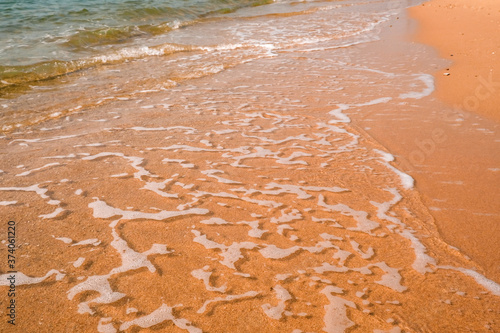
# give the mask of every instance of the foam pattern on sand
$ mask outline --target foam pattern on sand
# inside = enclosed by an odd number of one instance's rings
[[[60,318],[75,323],[73,331],[124,332],[360,332],[441,331],[455,322],[454,314],[460,312],[471,331],[494,323],[494,306],[498,304],[499,285],[483,276],[474,263],[441,241],[428,211],[413,185],[413,179],[397,166],[394,156],[357,128],[348,114],[367,112],[425,98],[432,86],[427,76],[377,70],[372,62],[353,63],[350,55],[339,51],[332,37],[312,41],[302,34],[293,47],[275,50],[286,38],[277,38],[269,48],[277,52],[270,56],[159,92],[117,100],[75,117],[57,120],[51,131],[19,132],[14,140],[2,137],[2,145],[11,153],[12,161],[2,163],[1,209],[23,226],[18,243],[24,256],[17,275],[20,293],[50,303]],[[251,30],[236,30],[238,34],[257,33],[259,19],[278,19],[279,15],[244,21]],[[262,40],[276,38],[272,29],[264,31]],[[0,287],[7,288],[8,273],[0,275]],[[384,81],[371,90],[366,82]],[[346,93],[342,90],[358,92],[359,85],[364,85],[363,93]],[[434,306],[434,313],[427,314],[427,304]]]
[[[67,300],[77,306],[79,316],[101,316],[97,328],[103,332],[127,331],[133,327],[149,328],[162,324],[193,332],[207,331],[230,310],[258,309],[254,316],[267,318],[260,325],[289,325],[305,330],[312,325],[316,331],[341,332],[355,325],[375,325],[372,318],[390,318],[386,310],[398,312],[396,308],[376,303],[384,299],[396,299],[402,304],[409,302],[407,294],[418,292],[421,283],[430,288],[437,288],[425,275],[445,271],[471,277],[487,291],[497,295],[497,286],[474,271],[448,265],[438,266],[437,259],[429,254],[429,249],[439,245],[426,243],[418,234],[427,233],[417,221],[412,190],[400,182],[400,175],[394,171],[393,159],[364,140],[345,121],[328,125],[308,115],[283,116],[277,113],[237,111],[223,117],[228,126],[216,121],[208,128],[217,128],[219,135],[200,126],[169,139],[163,144],[154,137],[158,131],[142,131],[143,148],[131,148],[121,137],[122,147],[96,146],[78,148],[90,154],[69,157],[57,170],[68,170],[70,165],[82,165],[95,176],[56,185],[53,177],[49,183],[0,188],[2,193],[31,193],[40,199],[41,206],[55,204],[72,216],[78,208],[88,221],[103,226],[100,232],[83,241],[74,241],[74,232],[57,232],[51,244],[70,251],[72,270],[60,264],[50,265],[51,271],[40,277],[17,276],[26,284],[36,284],[48,280],[55,274],[59,283],[67,286]],[[91,244],[100,253],[114,253],[114,265],[101,255],[89,260],[85,253]],[[147,303],[141,302],[143,291],[121,281],[148,281]],[[125,301],[140,311],[125,316],[108,310],[123,307]],[[137,129],[116,127],[106,135],[121,136]],[[215,148],[207,148],[198,138],[207,136]],[[182,163],[163,163],[167,161],[190,161],[194,167],[185,169]],[[84,185],[88,178],[100,183],[99,187]],[[120,178],[110,176],[122,171],[133,176]],[[402,312],[399,320],[391,325],[406,326]],[[42,217],[54,221],[58,214],[53,213]],[[66,196],[60,196],[60,187],[67,187]],[[288,136],[290,129],[304,134]],[[28,179],[41,173],[32,173],[21,178]],[[284,276],[276,286],[274,276]],[[57,169],[39,168],[48,174]],[[157,309],[150,308],[149,302],[157,303]],[[96,261],[101,262],[101,269],[95,270]],[[182,139],[186,144],[171,144]],[[262,132],[257,137],[249,132]]]

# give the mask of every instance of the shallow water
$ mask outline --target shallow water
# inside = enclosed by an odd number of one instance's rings
[[[277,4],[241,10],[222,19],[187,27],[156,38],[169,45],[193,45],[193,49],[164,56],[151,56],[86,71],[59,82],[2,102],[11,113],[3,116],[14,124],[1,139],[5,158],[1,160],[2,180],[0,191],[3,214],[18,224],[18,332],[52,331],[69,332],[397,332],[456,332],[458,313],[460,329],[478,332],[498,329],[500,286],[482,275],[478,265],[440,239],[429,212],[414,187],[413,178],[394,165],[394,156],[351,122],[348,113],[374,118],[378,112],[418,110],[433,90],[433,79],[414,63],[399,67],[377,57],[367,45],[375,44],[390,24],[400,28],[405,9],[385,2]],[[1,327],[11,328],[4,320]]]
[[[80,1],[49,1],[24,0],[20,1],[1,1],[0,6],[0,39],[2,47],[0,51],[4,66],[32,65],[43,61],[58,60],[65,61],[78,59],[85,56],[101,53],[109,48],[116,49],[138,38],[143,42],[149,37],[166,32],[194,22],[205,17],[232,11],[242,7],[262,4],[266,2],[241,0],[231,1],[205,1],[195,0],[181,1],[171,0],[167,1],[151,0],[146,1],[120,0],[96,1],[92,0]]]
[[[114,46],[111,50],[90,52],[87,56],[69,60],[59,57],[51,58],[44,62],[36,62],[23,69],[5,69],[1,99],[3,108],[1,116],[2,130],[7,131],[17,128],[42,122],[48,119],[70,113],[77,107],[91,108],[109,100],[148,92],[168,89],[186,80],[213,74],[240,64],[264,57],[273,57],[282,52],[289,52],[294,48],[308,45],[325,49],[340,48],[376,39],[375,29],[389,17],[387,6],[375,3],[358,4],[333,2],[313,3],[282,3],[245,9],[232,13],[197,21],[183,28],[144,38],[132,38],[127,44]],[[358,11],[359,6],[363,6],[364,11]]]

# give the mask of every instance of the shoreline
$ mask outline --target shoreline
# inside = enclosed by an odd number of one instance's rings
[[[457,6],[446,7],[450,2],[446,0],[433,0],[408,9],[409,18],[416,20],[416,27],[411,26],[407,31],[411,43],[421,43],[425,47],[431,47],[444,60],[436,65],[434,58],[421,61],[435,78],[435,89],[430,97],[435,100],[427,105],[429,109],[415,115],[408,115],[410,120],[403,121],[405,128],[395,126],[395,133],[387,133],[383,125],[378,129],[372,128],[369,133],[398,157],[398,164],[415,178],[416,186],[429,210],[444,241],[463,252],[481,266],[490,279],[500,282],[500,255],[496,249],[495,239],[500,237],[498,222],[500,211],[496,204],[500,199],[497,189],[499,184],[498,167],[500,160],[498,152],[500,139],[498,134],[500,113],[494,113],[496,105],[500,104],[500,94],[494,94],[497,84],[495,79],[500,72],[493,59],[495,55],[486,56],[476,63],[476,50],[489,50],[489,40],[474,39],[473,33],[478,33],[483,27],[486,32],[491,26],[477,26],[478,17],[485,14],[486,8],[464,7],[464,1],[458,1]],[[464,36],[449,33],[457,30],[457,26],[465,26],[471,33]],[[453,9],[461,15],[450,17],[443,14]],[[460,45],[459,38],[467,38],[468,42]],[[483,0],[482,5],[493,4],[493,1]],[[472,45],[468,52],[467,45]],[[452,64],[445,63],[452,60]]]
[[[454,1],[444,0],[433,0],[409,9],[409,16],[418,21],[418,27],[414,36],[416,41],[430,45],[436,49],[441,57],[452,62],[449,66],[438,70],[434,73],[436,89],[432,95],[454,108],[443,116],[445,121],[465,121],[473,126],[480,122],[497,133],[500,116],[498,109],[500,102],[500,81],[498,81],[500,70],[498,58],[500,54],[500,37],[492,31],[498,31],[500,24],[500,3],[490,0],[476,1],[472,6],[463,0]],[[447,242],[462,249],[484,268],[490,277],[500,281],[500,255],[491,249],[496,248],[495,240],[500,239],[500,230],[498,226],[499,209],[494,206],[499,199],[495,189],[500,184],[498,172],[487,172],[497,169],[486,167],[488,162],[497,165],[498,157],[486,158],[489,154],[498,155],[498,134],[492,134],[496,139],[487,137],[468,140],[471,133],[463,135],[454,135],[456,153],[441,151],[434,164],[454,168],[459,160],[463,166],[452,171],[456,184],[464,179],[473,186],[463,193],[452,196],[456,206],[461,206],[466,210],[453,213],[433,210],[441,234]],[[427,203],[439,196],[443,196],[443,190],[432,184],[440,179],[438,175],[426,178],[421,176],[419,187],[428,195]],[[470,234],[457,235],[447,229],[455,226],[464,232],[469,228]],[[488,210],[487,214],[469,214],[474,209]],[[475,114],[485,118],[478,120]],[[446,131],[446,135],[451,135],[452,131]],[[480,170],[482,165],[486,172]]]
[[[386,59],[397,59],[395,66],[405,66],[410,70],[432,75],[437,82],[435,90],[428,96],[418,102],[418,106],[410,108],[400,106],[397,111],[381,110],[369,113],[348,111],[358,129],[366,131],[368,135],[396,156],[396,165],[415,179],[415,186],[420,194],[423,203],[427,207],[441,238],[454,249],[469,257],[483,269],[485,276],[495,281],[500,281],[500,255],[496,249],[495,239],[500,237],[498,222],[500,211],[497,204],[500,200],[500,195],[497,190],[499,182],[498,169],[500,162],[500,155],[494,153],[500,150],[499,124],[480,114],[469,112],[465,109],[455,107],[438,98],[444,88],[439,85],[440,75],[436,79],[436,72],[440,73],[450,66],[447,59],[440,58],[436,49],[416,39],[420,30],[420,22],[411,17],[413,7],[407,11],[408,18],[393,22],[394,28],[388,29],[379,45],[365,49],[367,53]]]

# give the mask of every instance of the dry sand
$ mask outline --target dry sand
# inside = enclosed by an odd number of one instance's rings
[[[493,0],[481,0],[472,2],[464,0],[434,0],[410,9],[410,15],[418,20],[419,26],[416,35],[417,40],[431,45],[439,51],[440,56],[453,61],[451,65],[436,72],[436,97],[453,106],[454,111],[446,114],[443,118],[447,121],[455,117],[470,121],[477,128],[486,127],[495,132],[488,137],[481,137],[471,131],[459,134],[454,131],[446,131],[449,139],[440,153],[433,153],[432,162],[435,166],[446,169],[448,173],[456,182],[463,181],[470,185],[466,191],[451,189],[443,190],[442,186],[435,186],[441,176],[435,173],[427,173],[428,177],[421,177],[419,187],[431,197],[443,197],[443,191],[450,191],[455,195],[444,195],[455,202],[455,207],[461,206],[463,210],[436,211],[433,213],[444,237],[452,244],[464,250],[484,266],[492,278],[500,281],[500,254],[498,244],[500,239],[499,196],[500,177],[498,172],[489,173],[484,171],[492,163],[498,163],[498,125],[489,121],[500,122],[500,37],[500,2]],[[470,111],[486,117],[488,119],[476,119]],[[469,212],[483,210],[483,213],[472,214]],[[456,227],[461,233],[456,233]]]
[[[436,74],[437,96],[450,104],[485,116],[496,121],[500,122],[500,71],[500,2],[495,0],[480,0],[476,1],[458,0],[433,0],[411,9],[411,15],[421,23],[417,35],[417,40],[431,45],[437,48],[441,57],[452,60],[453,64],[449,67],[439,70]],[[445,72],[451,74],[446,76]]]

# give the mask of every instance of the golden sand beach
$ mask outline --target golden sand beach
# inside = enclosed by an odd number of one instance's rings
[[[486,124],[492,133],[486,137],[471,135],[470,130],[459,138],[455,135],[450,137],[454,145],[446,145],[446,150],[433,156],[436,160],[435,166],[448,169],[450,178],[470,184],[465,191],[456,191],[435,186],[436,177],[422,177],[422,186],[431,198],[442,196],[439,192],[454,193],[450,200],[454,201],[453,205],[464,209],[446,213],[436,213],[438,224],[445,239],[455,246],[459,247],[480,263],[496,281],[500,281],[500,253],[497,249],[500,241],[500,220],[499,214],[500,190],[500,174],[488,165],[498,163],[499,149],[498,133],[500,120],[500,37],[497,32],[500,28],[500,2],[491,0],[469,1],[446,1],[434,0],[412,8],[410,12],[412,17],[418,19],[420,27],[417,32],[417,40],[435,46],[440,56],[451,61],[449,65],[438,70],[434,75],[436,79],[436,96],[453,107],[453,111],[442,115],[446,122],[456,119],[473,120],[470,123],[481,131],[482,124]],[[483,214],[469,214],[476,210],[482,210]],[[475,113],[486,118],[474,118]],[[454,135],[449,130],[447,135]]]
[[[500,75],[499,71],[500,43],[498,33],[500,26],[500,2],[492,0],[482,0],[473,2],[462,0],[455,1],[432,1],[413,7],[410,11],[412,16],[418,20],[420,25],[417,35],[417,40],[431,45],[437,48],[440,56],[451,61],[451,65],[441,69],[435,74],[437,90],[436,95],[451,105],[470,112],[475,112],[500,123],[500,114],[498,107],[500,100]],[[451,75],[443,75],[447,72]]]
[[[4,220],[0,267],[1,332],[239,332],[500,332],[500,274],[498,264],[498,181],[500,165],[498,122],[456,107],[442,97],[448,89],[442,82],[455,79],[462,63],[453,66],[428,45],[415,41],[415,33],[430,23],[437,1],[412,10],[421,23],[409,18],[408,1],[279,3],[247,8],[171,32],[168,43],[189,45],[180,52],[145,57],[96,67],[41,84],[24,93],[2,99],[4,132],[1,138],[0,206]],[[440,74],[447,67],[451,75],[441,79]]]

